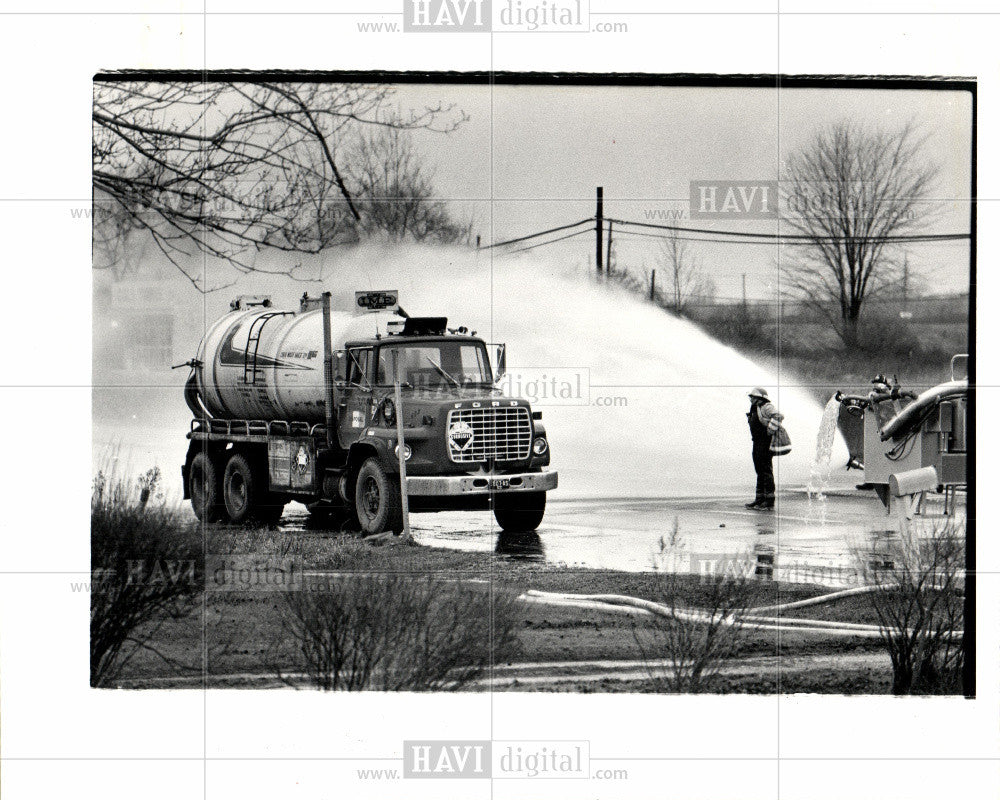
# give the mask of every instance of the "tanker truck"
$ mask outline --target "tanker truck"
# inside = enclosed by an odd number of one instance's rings
[[[185,399],[194,416],[187,434],[190,444],[182,470],[184,493],[201,522],[274,524],[290,500],[299,501],[334,526],[355,526],[366,534],[403,530],[403,485],[410,512],[491,509],[499,526],[506,531],[533,531],[542,522],[547,492],[558,485],[541,416],[524,399],[505,397],[496,386],[505,369],[506,346],[488,344],[464,327],[449,329],[446,317],[410,317],[399,305],[398,291],[355,292],[352,312],[332,311],[329,291],[318,298],[303,295],[297,310],[277,310],[266,296],[242,296],[231,302],[231,310],[206,329],[185,387]]]

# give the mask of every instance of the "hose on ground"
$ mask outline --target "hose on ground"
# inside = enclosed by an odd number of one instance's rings
[[[521,597],[531,602],[555,605],[563,605],[607,611],[611,610],[651,614],[656,616],[698,623],[713,623],[731,626],[737,623],[744,627],[760,630],[813,633],[845,637],[878,638],[884,636],[881,625],[777,616],[760,616],[759,611],[783,611],[788,609],[834,601],[841,598],[871,591],[878,587],[869,586],[846,590],[777,606],[755,608],[738,615],[714,615],[695,609],[679,609],[637,597],[612,594],[575,594],[529,590]],[[961,637],[962,631],[950,631],[950,637]]]
[[[758,607],[749,610],[747,614],[755,614],[763,612],[781,612],[789,610],[834,602],[843,598],[870,593],[884,587],[876,585],[868,585],[834,592],[802,600],[775,605]]]

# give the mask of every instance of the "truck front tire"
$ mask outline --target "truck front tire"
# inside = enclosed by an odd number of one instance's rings
[[[403,529],[401,492],[398,477],[387,473],[376,458],[368,458],[361,466],[355,484],[355,508],[361,531],[367,535],[375,534],[385,531],[400,533]]]
[[[204,523],[217,523],[225,517],[225,508],[221,499],[221,484],[215,463],[206,452],[197,452],[191,461],[188,474],[188,488],[193,510],[198,520]]]
[[[266,477],[259,471],[253,469],[245,455],[237,453],[231,456],[227,464],[222,482],[223,496],[226,512],[233,523],[240,524],[251,522],[266,524],[275,524],[280,518],[284,508],[284,502],[278,497],[268,491]]]
[[[512,532],[528,532],[536,530],[541,523],[544,516],[546,501],[546,492],[514,492],[493,495],[494,517],[502,530]]]

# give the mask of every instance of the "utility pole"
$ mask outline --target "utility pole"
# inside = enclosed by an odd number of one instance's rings
[[[598,275],[602,275],[602,264],[604,256],[603,241],[603,187],[598,186],[596,190],[596,209],[595,222],[596,244],[596,258],[595,262]]]
[[[651,270],[650,289],[650,301],[655,301],[656,270],[655,268]]]
[[[612,268],[611,258],[612,254],[612,236],[613,222],[609,220],[608,236],[605,267],[606,275],[610,277]]]

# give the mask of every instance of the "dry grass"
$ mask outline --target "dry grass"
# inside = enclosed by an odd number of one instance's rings
[[[918,538],[908,529],[903,532],[892,570],[872,570],[870,557],[859,554],[867,583],[878,588],[868,596],[882,629],[882,640],[891,659],[893,672],[892,693],[897,694],[958,694],[962,692],[963,651],[961,639],[964,614],[965,523],[950,521],[936,526],[929,538]]]
[[[393,573],[347,575],[325,583],[321,591],[306,589],[288,592],[285,597],[284,633],[292,643],[289,652],[275,655],[283,663],[293,665],[290,669],[307,674],[313,686],[325,690],[439,691],[460,689],[483,674],[493,662],[508,658],[516,643],[516,593],[491,586],[433,575],[417,576]]]
[[[179,522],[176,510],[168,505],[160,492],[160,473],[155,468],[134,481],[101,471],[94,480],[91,507],[91,598],[90,653],[91,685],[104,686],[113,681],[136,653],[145,650],[157,653],[154,641],[157,628],[149,623],[179,618],[190,610],[201,588],[203,576],[202,548],[194,525]]]
[[[692,618],[690,575],[669,571],[663,574],[657,602],[666,607],[670,616],[654,616],[641,626],[633,620],[633,634],[653,688],[659,692],[692,693],[712,691],[721,666],[740,652],[746,638],[741,616],[762,601],[770,587],[756,580],[748,560],[740,558],[722,559],[715,570],[699,577],[697,610],[708,616],[705,620]],[[660,541],[660,559],[675,555],[684,549],[675,519],[671,537]]]

